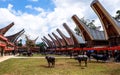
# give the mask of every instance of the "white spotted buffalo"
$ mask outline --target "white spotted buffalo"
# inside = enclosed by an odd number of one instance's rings
[[[55,65],[55,57],[51,56],[47,56],[45,57],[48,63],[48,67],[54,67]]]

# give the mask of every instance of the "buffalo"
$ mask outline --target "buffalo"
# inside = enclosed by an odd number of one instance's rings
[[[55,57],[51,56],[47,56],[45,57],[48,63],[48,67],[54,67],[55,65]]]
[[[118,54],[115,58],[116,63],[117,62],[120,62],[120,54]]]
[[[79,55],[75,57],[75,60],[79,60],[78,61],[81,67],[81,61],[84,61],[85,63],[86,68],[87,66],[87,58],[89,58],[85,55]]]
[[[95,59],[96,59],[98,63],[98,59],[99,60],[105,61],[108,60],[108,56],[107,55],[97,54],[92,54],[91,56]]]

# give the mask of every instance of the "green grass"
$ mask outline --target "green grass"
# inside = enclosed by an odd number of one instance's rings
[[[42,54],[33,54],[33,56],[30,57],[45,57],[46,55],[42,55]],[[47,55],[55,56],[55,57],[65,57],[65,55],[55,55],[55,54],[47,54]],[[18,57],[25,57],[25,56],[21,55],[20,56],[18,55]],[[27,57],[27,56],[26,56]],[[69,56],[68,57],[69,57]]]
[[[120,75],[120,64],[114,63],[96,63],[95,61],[88,63],[88,67],[84,67],[83,68],[84,64],[82,64],[82,67],[80,67],[77,61],[73,59],[67,59],[69,58],[63,59],[62,58],[56,59],[56,63],[55,68],[49,68],[47,67],[47,63],[45,59],[33,58],[35,59],[30,58],[28,59],[24,58],[20,59],[15,58],[17,59],[12,58],[14,59],[10,59],[0,63],[0,75]]]

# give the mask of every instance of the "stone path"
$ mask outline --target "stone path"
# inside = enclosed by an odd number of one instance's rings
[[[12,56],[0,56],[0,62],[2,62],[8,59],[15,57],[16,56],[10,55]]]
[[[44,57],[11,57],[14,58],[46,58]],[[54,57],[57,58],[71,58],[69,57]]]
[[[12,56],[0,56],[0,62],[2,62],[8,59],[13,58],[46,58],[44,57],[21,57],[10,55]],[[57,58],[71,58],[69,57],[54,57]]]
[[[10,56],[0,56],[0,62],[2,62],[11,58],[46,58],[44,57],[21,57],[12,55]],[[71,57],[54,57],[57,58],[66,58],[67,59]],[[109,62],[114,62],[112,61],[106,61]],[[91,59],[95,61],[97,60]],[[116,64],[120,64],[120,63],[116,63]]]

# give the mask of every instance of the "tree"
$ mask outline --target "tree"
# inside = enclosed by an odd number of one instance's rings
[[[31,40],[27,35],[25,35],[26,41],[26,46],[28,51],[30,51],[30,49],[36,47],[36,43],[35,45],[37,38],[38,40],[38,36],[35,40]]]
[[[46,53],[45,52],[46,48],[46,44],[43,42],[36,44],[36,46],[40,47],[40,52]]]
[[[21,38],[18,42],[18,46],[21,47],[23,46],[22,41],[22,40]]]
[[[86,26],[92,29],[99,30],[100,30],[101,27],[100,26],[96,27],[94,24],[95,20],[90,21],[89,19],[84,19],[84,17],[80,19]],[[77,35],[81,35],[80,32],[79,28],[76,26],[75,29],[74,29]]]
[[[80,35],[80,31],[78,27],[76,25],[75,29],[74,29],[77,35]]]
[[[93,29],[97,29],[97,28],[94,24],[95,20],[93,20],[87,24],[88,27]]]
[[[116,16],[114,17],[113,18],[118,21],[120,22],[120,10],[117,10],[116,12]]]
[[[26,40],[26,45],[28,50],[30,50],[30,48],[34,48],[36,46],[34,40]]]

